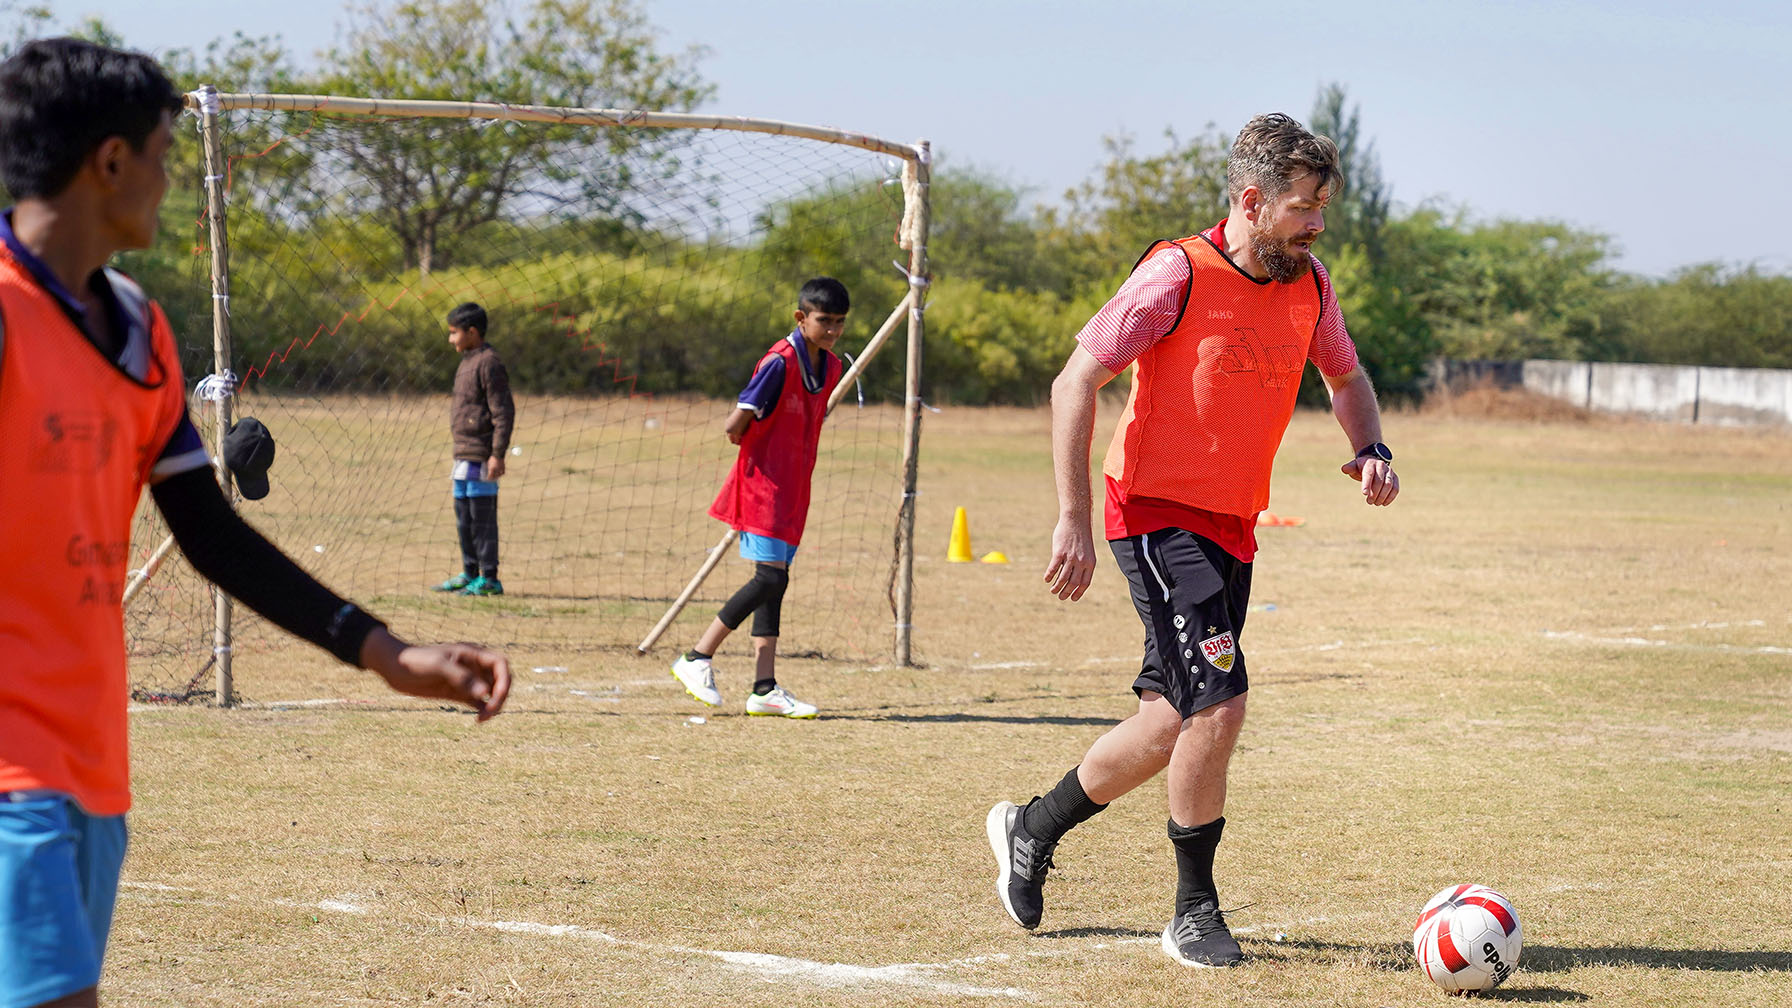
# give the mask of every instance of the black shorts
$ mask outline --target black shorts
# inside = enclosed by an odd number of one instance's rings
[[[1132,687],[1137,694],[1149,689],[1165,696],[1184,717],[1247,692],[1248,687],[1244,657],[1238,643],[1246,618],[1252,568],[1209,540],[1183,529],[1169,528],[1110,542],[1120,569],[1126,574],[1135,606],[1147,631],[1141,672]]]

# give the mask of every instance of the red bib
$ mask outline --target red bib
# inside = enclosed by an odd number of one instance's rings
[[[777,405],[764,417],[754,420],[744,432],[735,464],[708,513],[737,530],[799,544],[805,526],[821,426],[826,416],[828,399],[842,376],[840,360],[831,352],[823,352],[821,389],[810,392],[803,377],[806,365],[789,337],[771,347],[759,364],[776,355],[784,360],[784,379]]]

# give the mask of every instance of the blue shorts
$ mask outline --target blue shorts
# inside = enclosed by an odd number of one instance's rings
[[[464,460],[456,460],[452,477],[454,499],[461,499],[479,497],[495,497],[498,493],[498,481],[480,479],[484,463]]]
[[[0,1008],[25,1008],[61,998],[97,986],[127,842],[125,816],[90,816],[66,795],[51,793],[0,792]]]
[[[755,562],[771,562],[789,564],[796,554],[798,547],[779,539],[741,531],[739,535],[739,555],[744,559]]]

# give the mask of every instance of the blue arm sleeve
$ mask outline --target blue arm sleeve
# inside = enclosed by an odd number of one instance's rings
[[[208,468],[212,462],[205,450],[201,437],[189,415],[183,415],[152,468],[152,476],[158,480],[194,469]]]
[[[747,385],[737,398],[737,406],[752,409],[757,419],[763,419],[768,412],[775,407],[780,397],[785,376],[785,367],[783,358],[774,354],[768,356],[761,364]]]

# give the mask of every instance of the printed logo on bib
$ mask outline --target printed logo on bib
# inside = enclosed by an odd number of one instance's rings
[[[1229,671],[1234,663],[1235,655],[1235,647],[1232,633],[1228,631],[1200,642],[1200,646],[1203,656],[1210,665],[1222,671]]]
[[[43,418],[40,428],[32,431],[32,443],[29,447],[32,471],[43,473],[84,473],[101,471],[117,447],[116,442],[119,436],[118,422],[111,416],[97,411],[68,410],[50,413]]]

